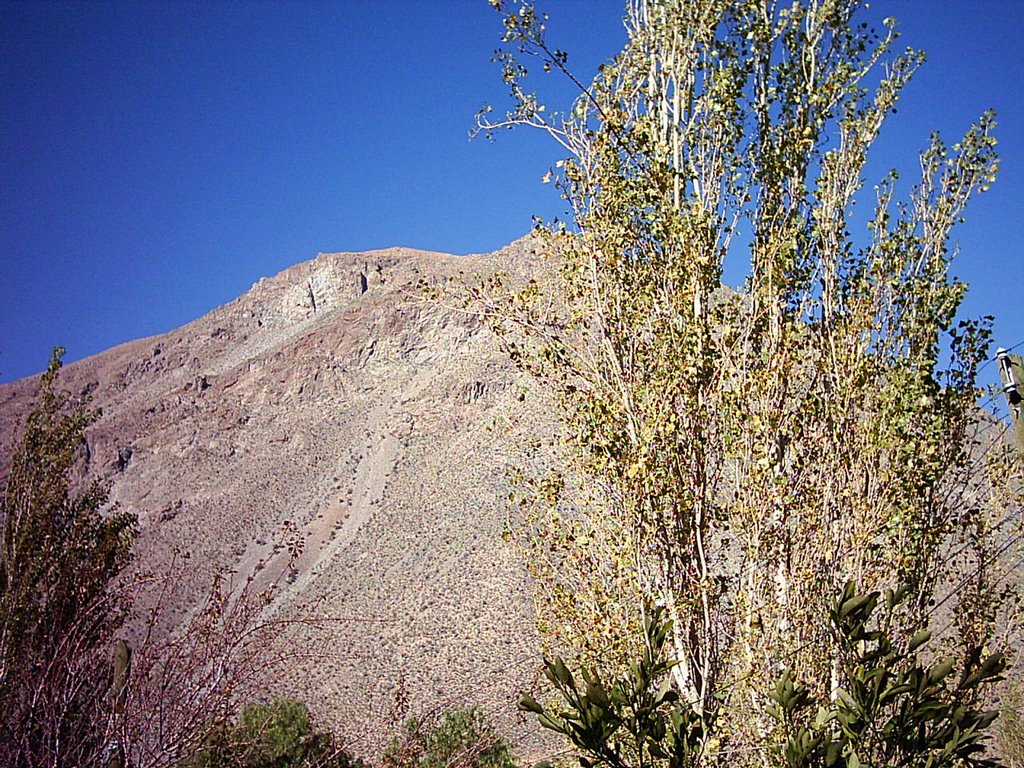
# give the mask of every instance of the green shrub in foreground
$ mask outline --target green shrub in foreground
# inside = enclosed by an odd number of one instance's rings
[[[497,733],[478,707],[465,707],[448,712],[432,728],[427,720],[414,718],[407,721],[404,735],[394,740],[385,753],[382,761],[384,768],[513,768],[515,763],[508,740]]]
[[[1003,653],[988,654],[980,647],[959,665],[953,657],[928,658],[919,653],[933,634],[926,628],[901,641],[890,632],[893,613],[906,595],[904,591],[862,594],[851,581],[837,598],[825,619],[835,647],[836,689],[816,691],[801,681],[798,669],[786,669],[768,696],[767,712],[778,725],[757,748],[759,765],[791,768],[997,768],[999,761],[986,755],[987,739],[998,710],[985,708],[991,700],[991,686],[1000,681],[1006,665]],[[730,734],[718,728],[717,721],[702,719],[693,701],[681,701],[668,673],[675,662],[665,657],[672,624],[658,607],[645,616],[645,650],[625,675],[606,684],[596,670],[581,668],[575,675],[561,658],[544,661],[544,671],[559,703],[548,707],[530,696],[521,697],[519,709],[537,715],[540,725],[565,737],[578,751],[582,768],[692,768],[736,764],[751,751],[729,749]]]
[[[255,704],[244,707],[236,723],[226,727],[209,740],[194,758],[185,762],[183,768],[360,768],[363,764],[339,748],[330,732],[314,730],[309,710],[303,702],[287,699],[279,699],[266,704]]]

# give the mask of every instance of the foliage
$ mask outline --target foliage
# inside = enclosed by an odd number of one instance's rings
[[[820,621],[831,596],[852,579],[871,592],[907,586],[890,630],[896,643],[926,625],[946,589],[956,621],[942,640],[962,656],[991,636],[1006,570],[993,534],[1013,522],[982,476],[987,469],[1019,486],[1019,466],[993,445],[977,446],[976,374],[989,345],[989,320],[955,320],[966,286],[950,274],[950,235],[971,196],[986,189],[998,172],[992,113],[985,113],[952,148],[934,134],[920,156],[921,176],[900,203],[895,172],[876,184],[864,234],[852,234],[868,151],[924,56],[914,51],[896,52],[896,23],[887,18],[880,33],[860,21],[861,2],[804,0],[779,5],[752,0],[636,0],[627,9],[628,44],[598,72],[567,114],[547,112],[525,85],[531,58],[569,75],[567,56],[547,45],[547,19],[529,3],[494,2],[505,22],[505,46],[497,55],[514,102],[506,119],[480,118],[483,132],[524,124],[549,132],[570,155],[553,170],[573,218],[543,233],[558,272],[515,287],[499,276],[476,289],[472,298],[518,364],[558,397],[569,472],[534,478],[526,532],[518,536],[538,583],[538,613],[551,645],[571,649],[584,663],[611,662],[623,670],[641,649],[635,605],[658,600],[672,618],[673,685],[697,709],[706,730],[714,722],[752,750],[773,726],[763,704],[782,659],[789,659],[815,691],[828,686],[840,651]],[[722,288],[722,274],[749,257],[743,293]]]
[[[46,765],[111,766],[117,757],[134,768],[169,768],[235,716],[239,700],[267,682],[289,657],[287,634],[294,626],[317,624],[311,615],[289,620],[264,617],[270,587],[257,590],[251,578],[238,585],[229,578],[217,579],[185,619],[180,615],[184,595],[192,584],[188,554],[176,553],[167,571],[159,575],[128,569],[136,524],[134,516],[108,507],[104,484],[75,477],[85,431],[100,414],[56,388],[62,350],[56,350],[42,379],[38,404],[28,416],[19,447],[12,458],[0,505],[0,708],[0,764],[14,768]],[[118,635],[132,636],[131,648],[123,642],[114,643]]]
[[[354,759],[335,745],[335,740],[329,732],[315,730],[308,708],[300,701],[289,699],[279,699],[266,704],[255,704],[244,707],[235,723],[214,733],[197,755],[183,763],[182,768],[359,768],[363,762]]]
[[[514,761],[508,740],[496,732],[478,707],[465,707],[446,712],[440,720],[434,724],[423,718],[412,718],[407,722],[404,735],[394,740],[383,757],[383,765],[387,768],[513,768]]]
[[[645,643],[640,657],[620,679],[607,688],[597,671],[586,668],[581,669],[582,687],[562,659],[544,660],[544,674],[568,709],[557,712],[547,709],[530,696],[524,695],[518,704],[521,710],[537,714],[541,725],[565,736],[587,756],[580,759],[583,768],[603,765],[615,768],[666,763],[672,768],[696,764],[705,746],[704,722],[695,713],[690,703],[680,701],[667,674],[673,663],[665,658],[665,648],[672,622],[665,621],[663,608],[655,607],[644,619]]]
[[[849,583],[829,614],[830,627],[840,651],[837,667],[841,684],[829,699],[817,696],[798,681],[795,671],[787,670],[771,694],[776,704],[768,710],[782,725],[786,741],[781,750],[784,765],[793,768],[808,766],[885,766],[920,765],[930,767],[971,765],[995,766],[997,761],[979,756],[998,711],[976,709],[984,690],[1000,680],[1006,663],[1002,652],[982,657],[983,649],[973,648],[959,674],[954,676],[955,659],[948,657],[924,664],[917,653],[933,636],[930,630],[920,630],[904,644],[895,642],[889,633],[894,610],[905,594],[888,592],[881,620],[871,626],[880,594],[859,595]]]
[[[859,766],[995,766],[997,762],[978,756],[997,712],[976,709],[982,690],[1000,680],[1005,663],[1001,653],[982,658],[978,648],[956,676],[952,657],[925,664],[918,656],[932,635],[924,629],[905,643],[895,643],[889,633],[895,610],[906,593],[887,593],[880,619],[876,615],[880,594],[858,594],[852,582],[846,586],[830,610],[826,621],[839,649],[833,690],[808,687],[799,680],[799,670],[787,669],[773,687],[767,712],[778,724],[758,750],[775,759],[763,762],[794,768],[855,768]],[[659,608],[645,618],[647,649],[626,675],[608,688],[596,672],[583,668],[579,684],[562,659],[545,660],[545,673],[558,695],[562,709],[553,710],[524,695],[519,708],[537,714],[540,724],[567,737],[581,752],[580,765],[619,768],[665,766],[672,768],[737,762],[737,753],[727,737],[701,718],[690,702],[678,700],[667,673],[672,664],[663,656],[670,627]]]
[[[1007,768],[1024,768],[1024,689],[1019,676],[1009,681],[1001,699],[1000,715],[995,725],[997,746],[997,751]],[[1010,663],[1014,668],[1019,661],[1019,652],[1017,659]]]
[[[39,402],[27,418],[20,444],[13,458],[0,506],[2,545],[0,549],[0,711],[5,712],[0,725],[0,763],[9,766],[84,764],[100,758],[107,745],[104,732],[110,711],[106,696],[110,681],[108,667],[109,642],[124,619],[125,604],[111,590],[112,582],[130,562],[135,520],[129,513],[103,511],[108,498],[104,487],[95,481],[76,493],[70,477],[87,428],[99,415],[54,387],[64,350],[56,349],[41,380]]]

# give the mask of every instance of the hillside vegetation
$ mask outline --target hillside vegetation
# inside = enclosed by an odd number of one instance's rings
[[[404,249],[317,255],[177,331],[121,346],[61,370],[59,352],[44,378],[0,387],[3,495],[0,564],[0,763],[21,766],[309,768],[506,768],[539,760],[621,768],[1020,765],[1024,749],[1013,663],[1020,648],[1021,463],[994,420],[978,410],[977,370],[990,356],[990,322],[957,315],[966,287],[950,274],[950,238],[970,199],[996,180],[995,117],[987,112],[952,146],[934,134],[920,156],[921,177],[901,201],[893,174],[873,186],[867,232],[850,232],[870,149],[924,56],[897,48],[894,21],[871,30],[856,0],[638,0],[627,5],[628,44],[584,86],[548,39],[548,19],[529,2],[491,1],[505,25],[496,57],[513,101],[506,117],[481,112],[481,132],[517,126],[544,130],[566,155],[551,171],[572,215],[492,254],[460,257]],[[580,95],[568,111],[551,113],[525,85],[533,66],[571,78]],[[742,291],[721,286],[725,262],[750,265]]]

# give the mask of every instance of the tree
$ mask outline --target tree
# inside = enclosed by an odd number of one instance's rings
[[[830,608],[827,622],[839,653],[837,686],[826,698],[801,683],[798,670],[786,669],[770,692],[766,713],[782,725],[781,743],[764,745],[759,752],[771,754],[786,768],[846,768],[850,766],[998,766],[998,762],[982,757],[987,730],[999,712],[975,708],[979,690],[1000,681],[1006,663],[1002,653],[973,658],[960,675],[953,675],[954,659],[944,658],[929,664],[920,662],[919,651],[932,637],[927,629],[917,633],[905,643],[895,643],[888,633],[894,612],[906,593],[889,591],[880,607],[880,593],[859,594],[851,581]],[[545,675],[558,694],[559,704],[549,709],[527,695],[520,700],[520,709],[537,714],[542,725],[566,737],[581,750],[583,767],[636,768],[647,765],[688,768],[722,759],[727,765],[736,762],[736,754],[724,749],[715,732],[705,733],[705,721],[672,689],[667,673],[673,663],[664,657],[670,627],[661,608],[655,607],[645,619],[646,648],[627,674],[608,687],[595,670],[582,669],[582,686],[562,659],[544,660]]]
[[[0,552],[0,709],[5,713],[0,724],[0,762],[7,766],[84,765],[99,761],[107,747],[109,670],[108,655],[114,634],[123,623],[125,604],[110,591],[112,583],[130,562],[136,519],[126,512],[106,511],[107,494],[103,485],[95,481],[76,493],[69,478],[86,429],[99,415],[54,387],[64,350],[56,349],[41,380],[39,402],[27,419],[19,447],[11,463],[0,506],[2,545]]]
[[[215,579],[198,606],[182,606],[190,571],[188,553],[178,552],[167,571],[158,575],[131,568],[135,516],[108,506],[103,482],[72,479],[87,429],[100,415],[56,387],[63,351],[57,348],[41,380],[39,401],[26,420],[20,445],[12,458],[0,506],[0,763],[7,768],[50,766],[109,767],[116,756],[135,768],[173,768],[236,717],[241,702],[259,693],[296,654],[288,634],[293,627],[318,625],[313,613],[289,619],[264,615],[276,581],[258,589],[252,577],[237,585],[228,577]],[[317,753],[320,764],[341,754]],[[314,654],[323,649],[313,643],[302,651]],[[290,564],[285,564],[277,578],[285,578]]]
[[[860,21],[855,0],[801,0],[782,6],[757,0],[636,0],[627,8],[628,43],[582,92],[569,113],[552,117],[524,85],[530,59],[570,75],[566,55],[547,44],[547,19],[529,3],[491,2],[504,16],[506,45],[497,55],[515,105],[505,119],[480,118],[481,131],[526,124],[549,132],[569,154],[556,173],[574,220],[545,230],[558,274],[517,287],[497,277],[472,296],[519,365],[558,396],[570,472],[535,478],[530,530],[520,538],[540,586],[538,612],[553,644],[572,649],[584,662],[616,660],[623,669],[643,647],[641,606],[660,601],[673,621],[674,686],[699,716],[704,733],[726,734],[734,750],[752,749],[779,728],[764,708],[780,664],[795,666],[810,690],[829,691],[840,673],[840,654],[825,623],[830,597],[853,580],[870,592],[905,586],[907,595],[890,627],[903,640],[943,612],[942,643],[958,651],[962,667],[995,630],[1007,548],[1021,539],[1017,530],[998,542],[993,533],[1013,523],[996,496],[983,489],[986,463],[1021,485],[999,445],[977,450],[976,372],[988,355],[989,321],[955,320],[966,286],[950,276],[950,233],[971,196],[992,184],[998,169],[991,112],[950,148],[935,134],[920,157],[921,178],[900,204],[895,172],[878,183],[865,236],[850,233],[868,151],[924,56],[915,51],[895,53],[896,23],[888,18],[880,34]],[[723,264],[750,255],[745,290],[736,294],[721,287]]]

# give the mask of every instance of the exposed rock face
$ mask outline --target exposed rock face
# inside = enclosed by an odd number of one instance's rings
[[[500,537],[507,510],[505,470],[514,457],[518,424],[535,431],[546,416],[518,398],[524,386],[489,333],[473,316],[422,301],[417,282],[498,268],[521,272],[540,263],[526,239],[488,256],[460,257],[402,249],[356,254],[325,254],[257,283],[242,297],[173,332],[123,345],[65,368],[59,383],[73,393],[88,394],[104,414],[88,433],[87,472],[110,479],[112,500],[139,515],[139,558],[157,570],[175,547],[190,551],[197,572],[196,593],[214,572],[251,573],[286,534],[303,545],[292,574],[271,609],[285,614],[314,599],[338,619],[330,658],[304,660],[292,668],[285,683],[353,737],[370,735],[368,750],[383,732],[373,719],[390,708],[400,679],[410,698],[411,710],[449,701],[474,701],[492,709],[507,731],[521,731],[511,704],[535,666],[536,647],[528,580],[522,565]],[[14,428],[31,406],[37,381],[24,380],[0,387],[0,432],[8,458]]]

